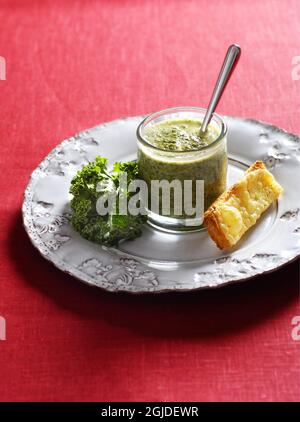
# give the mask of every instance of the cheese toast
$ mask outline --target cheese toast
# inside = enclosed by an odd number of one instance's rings
[[[208,209],[204,215],[204,223],[207,228],[209,234],[220,249],[224,249],[229,248],[237,244],[246,231],[256,223],[263,213],[280,195],[283,190],[281,186],[277,183],[274,177],[266,168],[262,161],[256,161],[246,172],[244,177],[223,193]]]

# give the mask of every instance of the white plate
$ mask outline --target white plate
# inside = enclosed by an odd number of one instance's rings
[[[81,166],[94,159],[97,154],[107,157],[111,163],[120,160],[125,161],[136,158],[136,127],[143,117],[139,116],[109,122],[83,132],[61,143],[47,156],[33,173],[25,193],[23,208],[24,226],[32,242],[42,255],[57,267],[86,283],[112,291],[126,291],[135,293],[191,290],[196,289],[221,286],[253,277],[264,272],[269,272],[298,257],[300,248],[300,206],[299,191],[300,169],[300,139],[274,126],[256,121],[230,117],[225,118],[228,124],[229,174],[228,185],[240,178],[247,167],[257,159],[262,159],[284,189],[284,193],[278,202],[267,211],[258,223],[235,248],[224,253],[215,246],[205,230],[195,233],[171,234],[158,231],[145,224],[143,236],[135,240],[121,243],[118,249],[102,247],[86,240],[73,230],[69,222],[70,214],[68,189],[71,180]]]

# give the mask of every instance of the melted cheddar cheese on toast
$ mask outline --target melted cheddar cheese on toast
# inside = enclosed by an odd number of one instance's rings
[[[266,168],[262,161],[256,161],[246,172],[243,178],[222,194],[209,208],[204,215],[204,223],[211,237],[220,249],[228,248],[233,246],[238,242],[248,229],[256,223],[263,213],[279,196],[283,190],[281,186],[276,181],[274,177]]]

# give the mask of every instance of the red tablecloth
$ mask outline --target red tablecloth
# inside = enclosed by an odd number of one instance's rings
[[[7,322],[7,341],[0,341],[0,400],[89,400],[96,401],[141,400],[296,401],[300,399],[299,344],[291,338],[291,319],[299,313],[298,262],[292,263],[279,271],[239,286],[191,294],[168,294],[156,296],[134,296],[109,294],[83,285],[55,269],[38,254],[30,244],[22,227],[20,210],[23,192],[31,172],[56,143],[85,128],[122,116],[141,114],[176,105],[206,105],[227,46],[232,42],[239,42],[243,49],[242,59],[219,108],[220,113],[251,117],[274,123],[296,133],[300,133],[300,82],[292,79],[292,58],[300,54],[300,0],[130,0],[77,1],[65,0],[0,0],[0,55],[6,59],[6,80],[1,80],[0,159],[0,313]]]

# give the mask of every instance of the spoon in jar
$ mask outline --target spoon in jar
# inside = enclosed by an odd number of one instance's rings
[[[241,50],[240,46],[236,44],[232,44],[228,49],[220,72],[211,98],[203,121],[200,130],[199,134],[201,139],[205,133],[215,110],[229,80],[238,61],[240,56]]]

